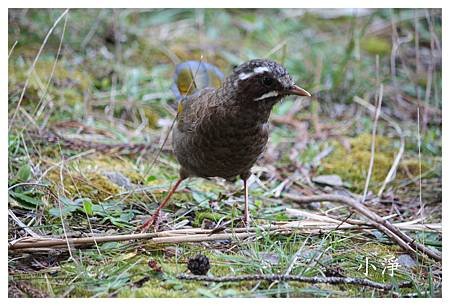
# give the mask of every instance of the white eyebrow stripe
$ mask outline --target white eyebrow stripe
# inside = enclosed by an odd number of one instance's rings
[[[239,78],[240,80],[244,80],[258,74],[262,74],[265,72],[270,72],[270,69],[267,67],[257,67],[255,68],[254,68],[253,72],[245,73],[244,72],[239,74]]]
[[[270,69],[267,67],[257,67],[254,69],[254,73],[257,74],[261,74],[265,72],[270,72]]]
[[[273,91],[269,92],[265,94],[264,94],[258,98],[255,98],[254,101],[257,101],[272,97],[275,97],[279,95],[278,91]]]
[[[240,73],[239,75],[239,79],[242,80],[244,80],[253,76],[254,75],[256,74],[254,73]]]

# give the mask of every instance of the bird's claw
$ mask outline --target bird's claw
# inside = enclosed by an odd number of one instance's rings
[[[149,228],[153,227],[154,232],[157,232],[159,227],[159,212],[155,212],[141,227],[141,233],[144,233],[148,231],[149,229]]]
[[[246,215],[248,216],[244,215],[241,220],[242,220],[242,222],[245,228],[248,228],[246,229],[250,228],[250,219],[248,215]]]

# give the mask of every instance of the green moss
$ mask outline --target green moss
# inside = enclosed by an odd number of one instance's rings
[[[125,176],[129,179],[131,183],[136,184],[144,184],[145,180],[144,176],[140,171],[140,169],[136,169],[135,164],[129,160],[125,158],[116,158],[109,156],[101,155],[97,155],[93,157],[81,160],[78,166],[79,169],[83,171],[102,172],[112,172],[110,171],[118,172]]]
[[[75,104],[83,102],[83,93],[87,91],[91,86],[92,82],[91,76],[84,71],[71,67],[66,67],[63,63],[59,63],[56,67],[53,67],[54,63],[54,58],[42,59],[37,63],[33,72],[29,80],[26,99],[24,99],[25,104],[29,102],[33,102],[37,103],[43,95],[47,86],[48,79],[52,76],[52,80],[49,84],[46,94],[55,101],[72,106]],[[10,86],[15,86],[20,88],[23,86],[28,75],[28,66],[21,64],[13,64],[9,66],[9,82]]]
[[[100,155],[94,155],[90,157],[78,160],[74,163],[66,166],[63,173],[63,179],[64,187],[69,197],[85,197],[89,198],[96,203],[101,202],[108,198],[121,192],[125,191],[124,187],[117,185],[115,181],[111,181],[104,173],[115,172],[127,178],[131,184],[142,185],[151,185],[145,182],[145,178],[140,169],[135,166],[132,162],[125,158],[115,158],[110,156]],[[48,180],[57,185],[61,184],[60,172],[58,168],[49,172],[46,177]],[[128,200],[144,197],[147,202],[148,200],[144,194],[138,193]],[[187,196],[183,194],[183,200]],[[161,180],[160,184],[164,183]]]
[[[369,134],[363,134],[350,140],[350,148],[346,149],[343,145],[334,142],[335,148],[332,154],[323,160],[320,171],[321,174],[337,174],[345,181],[351,184],[352,188],[355,192],[360,192],[363,190],[369,167],[371,156],[371,142],[372,136]],[[369,187],[372,188],[379,186],[385,179],[393,163],[398,150],[392,139],[381,136],[376,136],[374,163],[373,170]],[[397,172],[396,179],[400,179],[419,175],[419,164],[417,159],[403,158]],[[429,164],[422,162],[422,173],[431,168]]]
[[[384,39],[379,37],[373,36],[369,36],[361,39],[360,44],[361,48],[365,51],[369,53],[374,55],[378,55],[382,56],[387,55],[391,52],[391,43]]]
[[[370,149],[371,143],[371,135],[367,134],[362,135],[350,140],[351,147],[348,152],[341,144],[335,143],[336,148],[330,156],[323,160],[321,174],[337,174],[345,181],[351,183],[353,189],[359,192],[363,190],[371,155]],[[394,149],[389,144],[389,140],[377,135],[376,142],[376,151],[372,176],[371,179],[372,184],[382,182],[386,176],[392,163],[394,156]]]
[[[223,216],[222,214],[213,212],[205,211],[200,211],[196,213],[194,222],[194,226],[201,226],[202,223],[204,219],[206,219],[218,222]]]
[[[127,287],[119,291],[118,297],[131,297],[142,298],[146,297],[157,298],[172,298],[195,297],[196,290],[204,285],[198,282],[185,282],[174,279],[169,279],[165,281],[157,278],[153,278],[148,281],[140,288],[133,288]]]
[[[94,202],[102,202],[107,198],[120,192],[121,188],[117,185],[113,183],[106,177],[97,173],[86,173],[83,175],[73,172],[74,173],[67,174],[63,176],[63,180],[64,188],[67,193],[67,196],[71,198],[80,197],[85,197],[90,198]],[[50,171],[47,177],[49,180],[57,184],[61,184],[59,171]]]

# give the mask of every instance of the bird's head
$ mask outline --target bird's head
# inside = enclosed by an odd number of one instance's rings
[[[243,103],[254,103],[263,104],[271,107],[284,97],[289,95],[306,96],[312,96],[307,91],[296,85],[291,77],[283,66],[273,61],[265,59],[256,59],[244,63],[235,68],[230,76],[225,80],[225,84],[233,88],[234,98]]]

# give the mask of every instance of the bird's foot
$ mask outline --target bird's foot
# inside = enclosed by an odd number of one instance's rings
[[[141,227],[141,233],[145,233],[146,232],[152,227],[155,233],[156,231],[157,233],[159,226],[159,211],[156,211]]]
[[[250,228],[251,221],[250,220],[249,216],[244,215],[242,218],[242,222],[244,227],[248,229]]]

